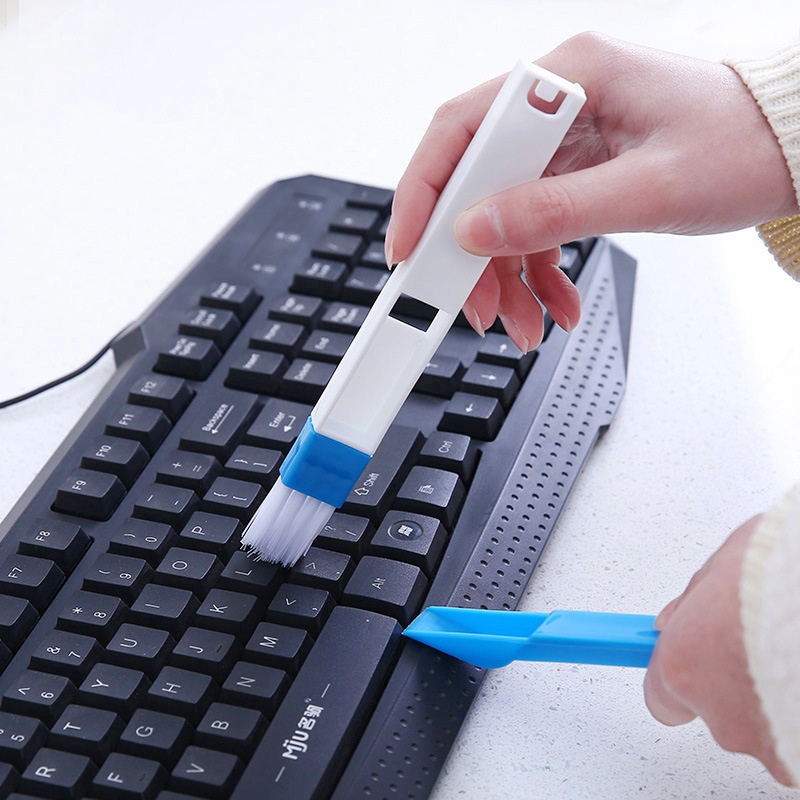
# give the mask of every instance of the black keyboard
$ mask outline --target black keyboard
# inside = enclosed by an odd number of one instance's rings
[[[238,547],[243,526],[275,480],[280,463],[388,276],[382,242],[393,194],[390,190],[310,176],[278,182],[261,193],[194,265],[113,345],[117,372],[0,529],[0,797],[143,799],[253,798],[426,798],[482,681],[484,672],[400,637],[401,630],[428,603],[515,609],[594,442],[611,422],[624,392],[635,264],[604,237],[565,245],[561,265],[581,290],[584,317],[570,335],[549,322],[539,350],[523,356],[498,326],[480,339],[460,317],[423,375],[357,485],[303,559],[291,570],[255,560]],[[430,310],[409,300],[401,311],[412,324]]]

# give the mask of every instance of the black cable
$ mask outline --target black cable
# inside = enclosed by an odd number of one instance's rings
[[[31,398],[45,392],[78,376],[86,371],[104,356],[109,351],[120,334],[118,333],[97,353],[87,362],[68,374],[65,375],[20,395],[0,402],[0,409],[6,408]]]

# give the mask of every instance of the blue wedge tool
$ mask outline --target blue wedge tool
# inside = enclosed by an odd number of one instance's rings
[[[404,631],[404,635],[479,667],[494,668],[507,665],[516,660],[542,661],[641,667],[647,666],[658,636],[653,626],[655,617],[647,615],[559,610],[548,613],[538,613],[431,606],[423,611]]]

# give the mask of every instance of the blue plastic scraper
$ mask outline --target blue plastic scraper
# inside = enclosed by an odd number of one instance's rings
[[[516,660],[541,661],[643,667],[647,666],[658,636],[658,631],[653,628],[655,616],[645,615],[559,610],[549,613],[537,613],[431,606],[423,611],[404,631],[404,635],[479,667],[490,668],[505,666]]]

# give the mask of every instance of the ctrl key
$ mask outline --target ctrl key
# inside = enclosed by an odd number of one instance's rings
[[[87,469],[75,469],[59,486],[52,509],[59,512],[97,520],[107,520],[124,496],[126,491],[121,481],[114,475]]]

